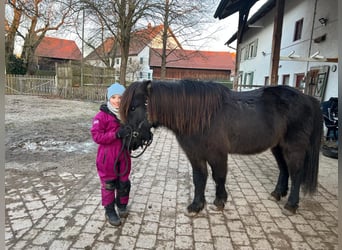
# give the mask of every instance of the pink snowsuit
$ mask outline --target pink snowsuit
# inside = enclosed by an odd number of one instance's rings
[[[129,177],[131,169],[131,160],[129,152],[125,149],[120,155],[122,148],[122,140],[118,138],[116,134],[120,127],[120,123],[116,116],[108,109],[106,103],[100,106],[100,112],[97,113],[93,120],[91,131],[93,140],[98,144],[98,148],[96,162],[97,170],[101,183],[102,205],[106,206],[115,201],[116,195],[122,205],[127,205],[129,198],[130,182]],[[115,188],[109,191],[106,187],[106,181],[113,181]],[[117,163],[116,170],[114,170],[114,166],[117,159]],[[129,185],[128,192],[127,190],[128,184]]]

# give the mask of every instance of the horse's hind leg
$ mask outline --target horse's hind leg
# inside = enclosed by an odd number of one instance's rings
[[[291,180],[291,185],[290,192],[287,203],[286,202],[284,213],[288,215],[295,214],[298,207],[299,202],[299,198],[300,186],[302,181],[303,175],[304,162],[306,155],[306,147],[302,144],[294,143],[289,144],[284,146],[283,154],[285,162],[288,167],[288,172],[290,176]]]
[[[287,202],[284,207],[286,209],[282,212],[287,215],[291,215],[295,214],[298,207],[299,202],[299,198],[300,186],[302,178],[302,172],[303,171],[299,170],[295,172],[290,174],[291,176],[291,182],[292,180],[290,194]]]
[[[212,159],[208,160],[209,165],[211,166],[212,172],[212,176],[216,184],[216,196],[214,201],[214,205],[216,206],[218,210],[223,210],[228,196],[225,186],[227,173],[227,155],[225,154],[226,155],[217,156]]]
[[[287,195],[289,174],[287,165],[283,155],[282,149],[279,145],[271,149],[272,152],[277,162],[278,166],[280,172],[279,173],[278,180],[275,188],[271,195],[276,201],[278,201],[283,197]]]
[[[208,173],[207,168],[206,161],[197,159],[194,159],[189,157],[190,162],[192,166],[193,174],[193,181],[195,189],[193,202],[187,207],[188,215],[193,216],[200,212],[204,207],[205,205],[205,195],[204,195],[207,179]]]
[[[284,208],[285,208],[284,214],[290,215],[295,214],[298,207],[299,201],[300,186],[302,181],[303,176],[303,171],[305,155],[305,149],[297,149],[299,148],[295,149],[289,153],[287,157],[285,158],[287,163],[291,180],[291,185],[290,194],[288,198],[288,200]]]

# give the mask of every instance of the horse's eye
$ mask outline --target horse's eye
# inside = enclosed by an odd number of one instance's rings
[[[135,106],[131,106],[130,110],[131,108],[131,111],[135,111],[136,107]]]

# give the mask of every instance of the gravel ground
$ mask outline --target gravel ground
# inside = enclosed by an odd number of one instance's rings
[[[5,125],[6,135],[5,139],[6,155],[6,171],[21,171],[33,174],[39,172],[54,169],[71,172],[83,172],[88,170],[95,165],[96,145],[91,139],[90,130],[92,118],[97,112],[100,104],[96,103],[60,99],[34,96],[14,95],[7,95],[5,98]]]

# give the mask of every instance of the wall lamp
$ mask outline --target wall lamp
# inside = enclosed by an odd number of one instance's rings
[[[323,25],[325,26],[328,20],[327,18],[321,17],[323,18],[319,18],[319,22]]]

